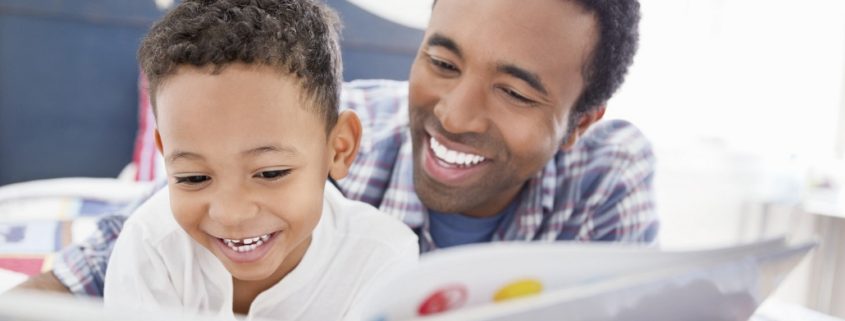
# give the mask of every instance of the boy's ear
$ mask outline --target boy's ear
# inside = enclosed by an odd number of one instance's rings
[[[347,110],[340,113],[338,120],[331,132],[329,138],[329,156],[330,154],[329,174],[333,179],[337,180],[345,177],[348,173],[349,168],[356,157],[360,143],[362,132],[361,122],[354,112]]]
[[[158,130],[156,127],[154,130],[155,145],[160,154],[163,155],[163,146],[159,131]]]
[[[585,131],[591,126],[600,120],[601,120],[605,113],[606,109],[606,105],[600,105],[585,113],[579,115],[580,118],[575,125],[576,127],[568,138],[561,146],[561,150],[565,150],[568,149],[574,145],[578,138],[582,136]]]

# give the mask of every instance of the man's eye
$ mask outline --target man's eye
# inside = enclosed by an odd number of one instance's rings
[[[258,173],[254,175],[254,177],[263,179],[268,180],[275,180],[285,176],[290,173],[290,169],[286,169],[282,170],[277,170],[263,171]]]
[[[445,72],[457,72],[458,70],[456,66],[452,64],[434,57],[430,57],[430,61],[433,66],[439,70]]]
[[[175,177],[177,185],[178,184],[197,185],[205,182],[211,179],[209,176],[203,175],[193,175],[189,176]]]
[[[501,89],[509,96],[518,102],[522,104],[530,105],[534,105],[537,103],[536,102],[526,97],[511,89],[507,88],[506,88]]]

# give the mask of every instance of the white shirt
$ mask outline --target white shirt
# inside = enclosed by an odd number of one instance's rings
[[[404,224],[364,203],[348,200],[331,184],[326,184],[322,217],[312,235],[312,241],[298,266],[278,283],[258,295],[250,306],[248,318],[262,318],[278,320],[335,320],[360,318],[361,302],[366,300],[376,283],[415,264],[418,258],[418,243],[416,235]],[[194,241],[175,221],[170,208],[169,191],[165,188],[136,210],[127,221],[117,241],[108,265],[105,282],[104,297],[106,307],[153,309],[172,306],[189,313],[201,312],[232,319],[233,286],[230,273],[212,253]]]

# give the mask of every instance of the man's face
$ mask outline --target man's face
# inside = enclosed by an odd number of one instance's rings
[[[585,85],[582,73],[597,39],[597,26],[594,16],[570,1],[554,0],[515,1],[507,0],[439,0],[434,8],[425,37],[411,70],[409,93],[410,123],[414,149],[414,180],[417,193],[426,207],[443,212],[456,212],[477,216],[493,215],[503,209],[516,195],[527,180],[536,175],[561,147],[567,131],[568,116]]]
[[[321,215],[324,189],[329,163],[324,122],[319,115],[302,107],[299,83],[269,67],[228,65],[219,75],[211,75],[210,70],[184,66],[162,84],[157,93],[157,126],[169,178],[171,206],[175,219],[192,238],[215,255],[237,280],[275,283],[299,262],[308,246],[311,234]]]

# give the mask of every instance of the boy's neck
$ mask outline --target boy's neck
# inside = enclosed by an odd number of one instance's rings
[[[233,312],[239,314],[248,315],[252,303],[258,295],[279,282],[292,271],[294,270],[301,261],[310,245],[312,237],[310,237],[304,241],[288,256],[274,273],[268,278],[261,280],[242,280],[232,277],[233,291]]]

